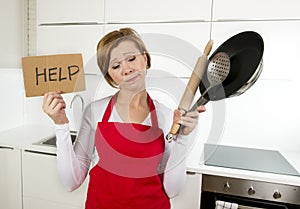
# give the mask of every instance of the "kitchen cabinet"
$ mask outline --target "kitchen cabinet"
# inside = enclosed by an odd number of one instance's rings
[[[181,77],[190,77],[192,71],[198,58],[202,53],[205,46],[209,39],[209,30],[210,24],[206,22],[194,22],[192,23],[158,23],[136,24],[115,24],[105,25],[104,34],[106,34],[110,31],[125,27],[130,27],[136,30],[143,40],[151,56],[151,68],[148,72],[148,76],[153,76],[168,77],[172,76]]]
[[[167,0],[163,1],[157,0],[148,1],[130,0],[124,1],[114,0],[110,0],[105,2],[105,17],[106,22],[110,23],[143,22],[164,22],[187,21],[206,21],[210,19],[210,12],[211,0],[202,0],[201,2],[197,0],[188,0],[184,1],[178,0]]]
[[[199,209],[200,207],[201,187],[201,183],[202,175],[198,173],[190,172],[188,172],[187,175],[186,182],[182,192],[176,197],[172,199],[171,200],[171,208],[174,209],[184,209],[182,208],[191,209]]]
[[[81,0],[59,0],[43,1],[37,0],[37,25],[43,24],[70,23],[104,23],[104,0],[89,0],[88,2]]]
[[[75,25],[61,26],[57,25],[49,26],[38,26],[37,31],[37,55],[53,54],[74,53],[82,53],[83,56],[84,68],[85,73],[99,74],[100,71],[97,65],[96,53],[96,49],[98,42],[103,35],[103,25]]]
[[[22,209],[22,195],[21,166],[21,153],[20,149],[15,148],[8,146],[0,146],[0,165],[1,169],[0,174],[0,209]]]
[[[231,0],[214,0],[213,7],[213,20],[221,20],[225,21],[230,20],[277,20],[281,19],[285,20],[290,19],[300,19],[299,6],[299,0],[288,0],[284,1],[278,0],[269,1],[253,0],[249,1]]]
[[[25,52],[25,38],[26,36],[24,15],[25,11],[24,5],[26,4],[22,1],[16,0],[9,0],[11,1],[1,2],[0,12],[1,16],[0,23],[1,27],[0,54],[0,68],[20,68],[21,64],[21,60],[20,57],[24,56]]]
[[[23,175],[23,193],[24,209],[38,209],[42,208],[46,209],[50,209],[54,208],[59,209],[73,209],[77,208],[79,209],[84,207],[86,192],[87,194],[87,186],[88,178],[81,187],[76,190],[72,192],[67,192],[65,188],[63,187],[57,172],[56,162],[56,158],[55,154],[32,151],[28,150],[24,150],[22,153],[22,157],[23,165],[22,163]]]
[[[24,200],[24,208],[30,208],[35,209],[39,208],[46,209],[81,209],[84,207],[80,207],[65,205],[60,204],[62,203],[58,203],[48,200],[40,199],[28,197],[25,197]]]

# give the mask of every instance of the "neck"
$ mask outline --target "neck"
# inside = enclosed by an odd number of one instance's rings
[[[143,90],[139,92],[133,92],[122,90],[120,90],[118,94],[117,100],[116,102],[120,105],[129,107],[148,106],[147,98],[147,94],[146,90]]]
[[[124,122],[137,123],[142,123],[145,119],[149,113],[149,107],[147,99],[147,94],[146,90],[141,91],[134,94],[124,91],[120,90],[118,94],[116,104],[116,108],[121,118]]]

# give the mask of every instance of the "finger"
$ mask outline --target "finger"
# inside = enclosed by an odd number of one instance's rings
[[[49,104],[50,109],[54,110],[58,105],[62,108],[65,108],[66,106],[66,105],[64,100],[60,98],[54,98],[50,104],[50,106]]]
[[[60,102],[56,103],[56,104],[53,108],[52,110],[54,115],[58,113],[61,113],[66,107],[66,106],[65,102]]]
[[[56,106],[59,103],[63,103],[62,107],[63,106],[67,106],[65,104],[65,102],[60,94],[56,92],[49,92],[44,95],[43,105],[42,107],[45,113],[49,114],[53,114],[53,110]]]
[[[181,118],[181,124],[188,127],[192,127],[196,126],[198,122],[199,114],[197,111],[193,111],[195,112],[190,112],[186,114],[186,115]]]
[[[50,106],[53,101],[57,99],[63,100],[62,96],[60,94],[54,93],[50,93],[47,97],[46,101],[46,105],[49,106]]]
[[[180,123],[181,118],[184,113],[184,112],[185,111],[181,110],[176,109],[175,111],[174,109],[173,121],[176,123]]]
[[[184,125],[185,126],[192,127],[197,125],[198,121],[198,120],[197,118],[187,117],[182,117],[181,122],[180,120],[180,124]]]
[[[201,113],[206,111],[206,110],[205,106],[198,106],[197,109],[198,112]]]
[[[184,121],[182,121],[182,124],[181,124],[183,128],[182,131],[183,134],[188,134],[195,129],[195,128],[197,124],[198,123],[192,123]]]
[[[182,117],[187,117],[198,118],[199,116],[199,115],[198,111],[190,111],[192,112],[188,112]]]
[[[61,95],[56,92],[47,92],[49,93],[45,93],[44,96],[44,103],[45,105],[49,105],[51,101],[51,99],[55,97],[59,97]]]
[[[50,93],[46,93],[44,94],[43,103],[42,107],[45,113],[48,113],[49,111],[49,106],[52,100],[51,97],[51,93],[49,92]]]

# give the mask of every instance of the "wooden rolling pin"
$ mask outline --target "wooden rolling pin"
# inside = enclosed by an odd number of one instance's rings
[[[197,62],[195,66],[185,90],[178,107],[179,110],[183,110],[186,112],[189,110],[195,95],[197,89],[202,79],[203,74],[207,67],[208,63],[208,56],[212,48],[213,41],[211,39],[207,44],[204,50],[204,52],[202,56],[198,58]],[[169,133],[166,137],[166,140],[170,142],[175,139],[175,135],[177,134],[179,130],[181,125],[179,123],[175,123],[173,122],[171,129]]]

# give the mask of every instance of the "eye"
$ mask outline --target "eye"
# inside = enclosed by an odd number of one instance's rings
[[[133,62],[136,58],[136,56],[130,56],[130,58],[129,56],[127,60],[130,62]]]
[[[117,69],[121,66],[118,64],[114,65],[113,64],[112,69]]]

